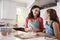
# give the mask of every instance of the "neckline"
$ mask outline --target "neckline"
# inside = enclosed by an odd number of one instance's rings
[[[47,25],[48,25],[50,26],[52,22],[52,19],[50,23],[49,25],[48,22],[47,21]]]

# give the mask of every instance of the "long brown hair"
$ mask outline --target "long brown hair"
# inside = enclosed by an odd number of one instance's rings
[[[36,8],[42,9],[38,6],[36,5],[34,5],[31,9],[29,14],[28,17],[29,18],[34,18],[32,10]],[[39,14],[38,13],[37,17],[40,17],[40,11]]]
[[[50,15],[50,20],[52,20],[58,23],[59,25],[59,18],[58,18],[56,10],[52,9],[48,9],[47,11]]]

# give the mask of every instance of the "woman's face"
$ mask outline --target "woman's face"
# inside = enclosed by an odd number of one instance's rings
[[[45,21],[46,20],[50,18],[49,14],[50,15],[46,10],[46,12],[44,16]]]
[[[37,17],[38,13],[39,15],[40,9],[39,8],[35,8],[32,10],[34,17]]]

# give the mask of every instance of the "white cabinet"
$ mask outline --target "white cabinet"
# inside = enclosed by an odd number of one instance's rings
[[[0,19],[1,17],[1,0],[0,1]]]
[[[60,19],[60,0],[57,4],[57,11],[59,19]]]
[[[3,2],[2,6],[3,4],[2,8],[3,6],[2,10],[3,8],[1,15],[2,15],[1,18],[8,19],[16,19],[16,6],[14,5],[17,5],[13,2],[9,0],[2,0]]]
[[[2,0],[0,0],[0,20],[1,18],[1,14],[3,9],[1,8],[3,8],[2,5],[3,4]]]

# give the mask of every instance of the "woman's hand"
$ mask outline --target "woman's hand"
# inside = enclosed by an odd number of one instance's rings
[[[28,30],[28,28],[25,28],[26,33]]]
[[[31,31],[32,33],[33,28],[25,28],[25,30],[26,32]]]
[[[46,34],[42,32],[37,32],[37,35],[40,36],[44,36],[44,38]]]
[[[40,30],[36,28],[25,28],[26,33],[27,31],[34,32],[38,32]]]
[[[35,32],[39,32],[40,30],[36,28],[32,28],[32,31]]]

